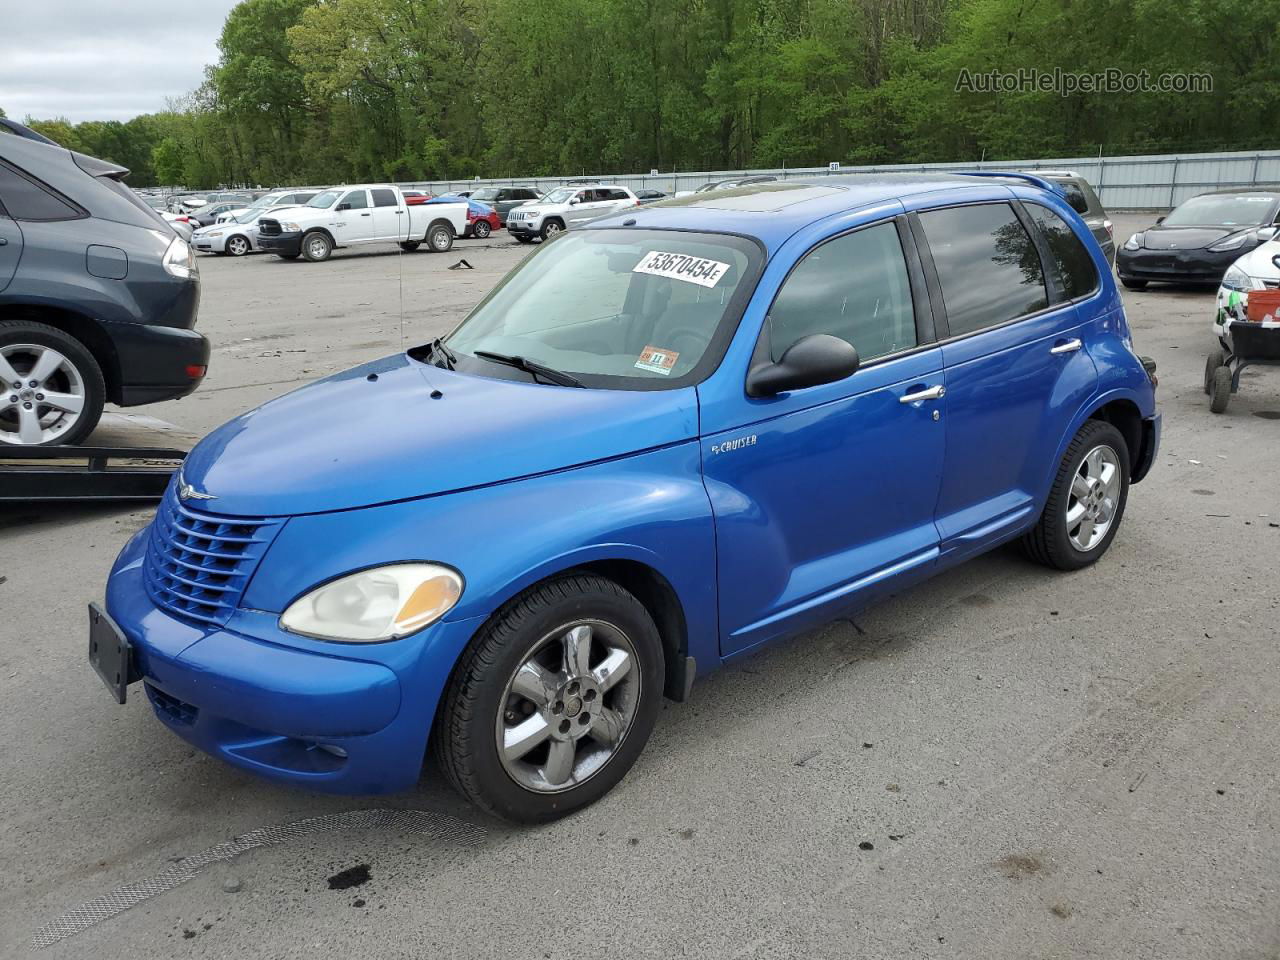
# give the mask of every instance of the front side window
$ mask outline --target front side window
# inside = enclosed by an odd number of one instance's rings
[[[917,338],[909,280],[897,230],[892,223],[882,223],[827,241],[808,253],[786,279],[769,313],[770,357],[776,362],[793,343],[813,334],[830,334],[853,344],[863,362],[916,346]]]
[[[4,164],[0,164],[0,206],[12,219],[34,221],[52,221],[77,219],[84,215],[78,208],[52,190],[21,174]]]
[[[1092,256],[1065,220],[1049,209],[1038,204],[1026,203],[1025,208],[1039,227],[1047,242],[1051,257],[1060,279],[1067,299],[1074,299],[1088,294],[1098,288],[1098,274]]]
[[[950,336],[963,335],[1041,310],[1049,304],[1041,260],[1032,240],[1008,203],[988,203],[921,212],[920,217],[942,288]]]
[[[488,376],[525,376],[475,356],[480,351],[523,357],[578,377],[591,387],[644,389],[686,383],[709,372],[708,365],[723,352],[759,270],[762,255],[756,243],[727,235],[655,230],[616,229],[567,233],[522,262],[446,340],[458,357],[460,368]]]
[[[389,189],[375,189],[371,191],[374,207],[393,207],[397,205],[396,197],[393,191]]]
[[[575,192],[572,188],[560,188],[550,192],[543,197],[542,202],[550,204],[562,204],[568,202]]]
[[[347,193],[343,199],[342,203],[344,203],[351,209],[364,209],[368,207],[368,199],[366,191],[362,190],[355,190]]]

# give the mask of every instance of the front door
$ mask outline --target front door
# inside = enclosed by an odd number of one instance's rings
[[[363,189],[349,190],[338,203],[334,223],[335,240],[340,244],[357,243],[371,240],[374,236],[372,213],[368,197],[368,191]]]
[[[941,348],[925,346],[930,336],[913,294],[902,243],[905,227],[887,220],[829,239],[812,248],[784,281],[770,309],[761,346],[775,360],[800,337],[823,332],[843,338],[858,348],[862,366],[847,380],[748,401],[736,423],[703,425],[702,451],[705,482],[715,512],[722,656],[734,654],[770,639],[825,620],[932,566],[939,542],[933,520],[943,462],[944,409]]]
[[[1023,219],[1009,202],[995,202],[923,211],[918,216],[936,270],[945,310],[938,324],[949,340],[942,348],[947,400],[945,478],[938,501],[937,520],[944,555],[957,557],[978,552],[1024,528],[1038,513],[1071,420],[1095,388],[1097,372],[1086,348],[1088,336],[1072,300],[1098,289],[1097,273],[1074,280],[1052,261],[1064,248],[1062,239],[1042,243],[1051,261],[1047,275],[1035,234],[1060,227],[1080,247],[1070,227],[1048,208],[1032,203],[1023,208]],[[1083,269],[1093,269],[1090,255],[1080,248],[1084,258]]]

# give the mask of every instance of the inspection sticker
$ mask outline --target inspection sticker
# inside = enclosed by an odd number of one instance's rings
[[[647,370],[666,376],[670,375],[679,356],[677,352],[667,350],[648,345],[643,350],[634,366],[639,369]]]
[[[659,251],[653,251],[646,256],[634,267],[632,272],[647,274],[694,283],[706,287],[714,287],[728,270],[730,265],[725,263],[689,255]]]

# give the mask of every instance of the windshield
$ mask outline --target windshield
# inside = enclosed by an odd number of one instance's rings
[[[542,197],[540,202],[549,203],[566,203],[576,192],[576,188],[558,188],[546,194]]]
[[[343,191],[337,190],[328,190],[318,194],[304,205],[308,207],[326,209],[333,205]]]
[[[259,211],[269,207],[278,203],[279,199],[285,195],[280,193],[265,195],[247,206],[247,209],[252,211],[256,210]]]
[[[1195,197],[1186,201],[1173,210],[1163,221],[1163,226],[1240,226],[1270,223],[1276,199],[1275,195],[1249,194],[1211,194]]]
[[[706,374],[725,349],[763,258],[755,243],[735,236],[668,231],[616,229],[568,233],[543,246],[511,273],[447,339],[447,344],[459,357],[459,368],[489,376],[523,376],[474,357],[476,350],[518,356],[576,376],[592,387],[644,388],[687,383]]]

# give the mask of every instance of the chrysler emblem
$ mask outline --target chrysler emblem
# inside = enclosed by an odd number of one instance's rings
[[[181,500],[209,500],[216,499],[215,495],[197,491],[191,484],[187,483],[181,475],[179,475],[178,481],[178,495]]]

